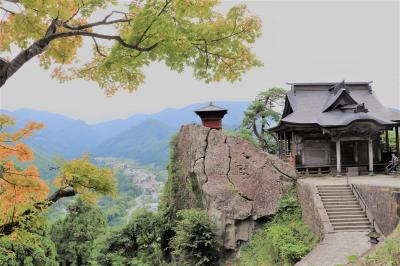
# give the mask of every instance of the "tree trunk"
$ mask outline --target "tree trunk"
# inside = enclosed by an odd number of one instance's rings
[[[63,190],[58,190],[51,195],[47,198],[47,201],[50,202],[54,203],[60,199],[66,197],[74,196],[76,195],[75,191],[71,188]]]
[[[45,39],[41,39],[19,53],[12,61],[8,62],[4,59],[0,59],[0,89],[4,85],[9,78],[23,66],[23,65],[34,57],[44,52],[49,43],[49,41]]]
[[[29,215],[34,215],[39,212],[46,208],[47,208],[56,202],[60,199],[66,197],[70,197],[76,195],[76,191],[72,188],[68,188],[66,189],[60,189],[55,192],[49,196],[48,197],[45,202],[38,202],[34,204],[33,208],[25,210],[22,214],[17,217],[17,219],[8,223],[0,225],[0,233],[3,234],[8,235],[12,233],[13,232],[13,228],[18,227],[20,224],[21,217],[24,218],[25,216],[25,221],[30,219]]]

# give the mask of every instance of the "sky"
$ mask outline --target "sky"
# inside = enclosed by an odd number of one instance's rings
[[[213,101],[250,101],[262,90],[276,86],[290,89],[286,82],[311,82],[350,81],[373,81],[372,87],[383,104],[388,107],[400,108],[400,48],[399,1],[280,1],[245,1],[251,13],[258,16],[262,21],[262,35],[253,46],[253,51],[264,64],[263,68],[255,68],[244,74],[241,82],[231,83],[223,82],[207,84],[194,78],[190,68],[180,74],[169,70],[163,64],[155,63],[145,68],[146,80],[135,93],[120,91],[111,98],[107,98],[96,83],[80,80],[76,80],[61,84],[51,79],[49,71],[41,69],[36,59],[26,63],[0,90],[0,108],[11,110],[22,108],[29,108],[47,111],[94,123],[127,117],[134,114],[158,112],[166,108],[180,108],[193,103]],[[225,13],[230,7],[244,1],[223,1],[217,9]],[[82,58],[89,57],[92,53],[88,44],[79,52]]]

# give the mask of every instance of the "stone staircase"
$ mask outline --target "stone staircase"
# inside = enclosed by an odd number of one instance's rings
[[[325,209],[328,215],[329,219],[334,231],[369,231],[372,227],[370,222],[357,199],[353,193],[349,185],[319,185],[317,188]]]

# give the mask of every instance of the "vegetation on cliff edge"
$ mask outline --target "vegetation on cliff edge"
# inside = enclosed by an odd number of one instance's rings
[[[263,228],[255,233],[249,243],[241,249],[239,257],[237,261],[237,265],[244,266],[253,266],[292,265],[303,257],[312,250],[314,246],[318,243],[318,237],[312,233],[308,226],[303,222],[301,214],[301,209],[296,197],[295,188],[292,188],[281,200],[276,214],[272,221],[268,222]]]
[[[400,265],[400,225],[398,225],[394,232],[393,232],[391,236],[386,239],[385,242],[378,246],[377,247],[372,254],[366,256],[364,262],[358,265],[362,266],[391,265]]]

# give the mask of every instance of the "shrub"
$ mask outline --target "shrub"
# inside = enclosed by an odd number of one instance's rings
[[[0,235],[0,266],[17,266],[21,265],[28,266],[38,265],[45,266],[54,266],[58,265],[56,258],[56,253],[54,245],[49,236],[47,224],[42,216],[38,216],[36,219],[30,220],[28,224],[25,225],[27,229],[17,229],[10,235]]]
[[[318,243],[318,239],[311,231],[306,224],[302,221],[301,210],[295,195],[295,189],[291,189],[281,200],[276,214],[272,221],[266,224],[263,229],[255,233],[250,242],[242,248],[238,262],[239,265],[262,265],[266,266],[275,265],[292,265],[306,255]]]
[[[54,223],[51,229],[51,237],[56,246],[57,252],[57,261],[62,265],[89,265],[89,259],[94,247],[94,242],[97,237],[106,233],[107,223],[104,216],[99,207],[82,199],[78,198],[76,202],[72,203],[68,208],[68,214],[65,218]]]
[[[217,265],[219,257],[219,246],[215,232],[216,230],[215,225],[211,219],[208,216],[206,212],[199,209],[189,209],[189,210],[178,211],[178,221],[175,230],[175,236],[173,237],[171,242],[173,249],[172,253],[180,265]]]
[[[121,230],[112,233],[107,237],[99,241],[98,245],[99,247],[97,251],[94,255],[95,259],[99,265],[154,265],[153,262],[159,258],[158,232],[159,224],[158,217],[154,214],[145,210],[138,210],[126,227]]]
[[[370,255],[365,258],[365,262],[361,265],[369,266],[380,265],[400,265],[400,223],[392,234],[392,235],[385,239],[385,242],[381,245],[377,246],[376,250]]]

